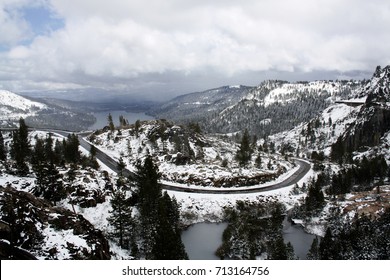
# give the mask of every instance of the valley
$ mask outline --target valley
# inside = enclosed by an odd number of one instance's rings
[[[205,222],[228,223],[216,255],[222,259],[296,259],[292,245],[283,239],[283,219],[288,219],[316,236],[307,255],[308,259],[389,259],[389,237],[388,222],[390,210],[389,184],[390,172],[390,66],[383,68],[378,67],[371,80],[353,81],[319,81],[307,82],[265,81],[256,87],[237,86],[220,88],[178,97],[164,104],[152,104],[147,111],[156,119],[128,121],[122,114],[115,123],[109,112],[105,126],[77,135],[66,131],[71,126],[55,125],[42,121],[42,111],[70,116],[62,121],[73,123],[73,119],[89,122],[88,114],[76,110],[50,109],[47,104],[17,99],[17,94],[1,91],[2,100],[10,100],[0,104],[2,127],[15,129],[1,131],[0,152],[0,193],[1,237],[5,245],[26,250],[38,259],[122,259],[187,258],[180,236],[183,229],[193,224]],[[164,244],[175,247],[180,254],[175,256]],[[47,118],[55,122],[57,118],[49,114]],[[83,129],[72,124],[74,132]],[[119,215],[118,206],[127,210]],[[1,258],[11,257],[4,251]]]

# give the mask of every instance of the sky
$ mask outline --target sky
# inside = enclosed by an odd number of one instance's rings
[[[226,85],[258,85],[265,79],[302,80],[329,79],[355,79],[370,78],[377,65],[390,65],[390,1],[386,0],[225,0],[109,0],[0,0],[0,88],[19,93],[34,92],[56,95],[95,93],[99,96],[119,95],[124,97],[154,100],[166,100],[178,95]]]

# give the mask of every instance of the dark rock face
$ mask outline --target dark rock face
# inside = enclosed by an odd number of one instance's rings
[[[366,103],[362,107],[356,122],[350,127],[345,132],[332,147],[332,157],[336,158],[345,153],[350,154],[355,151],[369,147],[377,146],[380,142],[380,140],[390,129],[390,66],[383,68],[377,67],[375,72],[371,81],[364,90],[367,97]]]
[[[48,202],[38,198],[31,194],[26,192],[18,191],[11,187],[4,188],[0,186],[0,234],[3,239],[0,249],[0,257],[6,259],[30,259],[35,257],[46,259],[58,259],[63,257],[59,253],[58,244],[47,244],[48,232],[73,234],[79,240],[83,240],[82,245],[74,242],[70,239],[62,249],[66,251],[68,259],[101,259],[106,260],[111,258],[108,241],[100,230],[95,229],[93,225],[82,216],[60,207],[54,207]]]
[[[345,151],[349,152],[349,153],[357,150],[362,147],[370,147],[374,146],[379,145],[380,139],[386,132],[390,130],[390,109],[378,106],[365,105],[361,113],[361,122],[358,123],[348,131],[344,136],[344,143]]]

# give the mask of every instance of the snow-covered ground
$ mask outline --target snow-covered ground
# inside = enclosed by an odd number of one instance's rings
[[[37,111],[47,108],[45,104],[40,103],[29,100],[21,96],[5,90],[0,90],[0,123],[4,121],[18,121],[20,117],[24,118],[35,115]]]
[[[329,157],[331,145],[335,143],[340,136],[344,133],[347,128],[355,122],[358,114],[362,106],[352,107],[345,104],[333,104],[323,111],[316,120],[320,126],[316,127],[314,122],[310,122],[310,128],[313,132],[313,136],[314,142],[311,142],[310,136],[308,131],[309,129],[309,123],[304,123],[289,131],[286,131],[270,136],[270,140],[274,142],[277,147],[287,143],[296,149],[302,149],[302,152],[310,152],[314,150],[323,151]]]
[[[223,219],[223,212],[225,207],[234,206],[239,199],[245,201],[270,200],[277,200],[285,205],[289,209],[303,197],[302,193],[294,196],[291,192],[295,184],[284,188],[258,193],[228,194],[209,194],[191,193],[172,191],[168,191],[169,195],[174,196],[181,205],[181,214],[183,225],[189,225],[201,222],[221,222]],[[297,184],[301,188],[303,183],[307,183],[315,174],[311,169]],[[282,181],[284,178],[280,178],[276,181]],[[264,186],[272,183],[265,183]],[[284,176],[288,177],[289,173]]]
[[[165,127],[158,121],[150,121],[142,124],[137,135],[132,127],[121,130],[120,134],[116,131],[112,133],[108,131],[94,136],[91,142],[108,155],[117,161],[122,156],[128,170],[135,172],[137,162],[151,154],[155,159],[164,182],[169,182],[206,187],[225,187],[225,183],[230,187],[245,184],[246,179],[265,180],[272,180],[293,168],[293,164],[287,161],[279,155],[271,155],[256,151],[252,157],[252,161],[245,167],[241,167],[234,158],[238,148],[238,144],[222,140],[211,136],[195,135],[186,136],[182,128],[177,126]],[[185,164],[178,164],[174,161],[184,152],[178,152],[176,141],[186,142],[188,138],[188,148],[193,155],[191,161]],[[255,159],[259,154],[261,158],[261,166],[255,165]],[[168,135],[166,140],[162,140],[161,134]],[[163,130],[156,136],[158,130]],[[153,136],[154,140],[150,141]]]

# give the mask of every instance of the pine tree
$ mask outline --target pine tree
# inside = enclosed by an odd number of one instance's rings
[[[164,194],[159,200],[158,219],[157,231],[155,241],[152,252],[154,259],[163,260],[188,259],[188,257],[181,239],[181,232],[178,226],[179,216],[177,205],[176,201],[173,201],[165,191]]]
[[[119,116],[119,121],[120,125],[122,128],[128,126],[128,124],[129,124],[127,119],[122,115]]]
[[[319,246],[319,240],[317,236],[313,239],[313,240],[312,244],[309,250],[307,255],[307,259],[312,260],[318,260],[320,259]]]
[[[119,159],[119,161],[117,165],[118,171],[120,172],[118,172],[120,177],[123,177],[123,172],[126,167],[126,165],[122,157],[122,155]]]
[[[6,161],[7,156],[6,151],[6,147],[5,147],[3,135],[1,131],[0,132],[0,161]]]
[[[134,127],[135,131],[135,134],[138,139],[139,133],[139,131],[141,124],[140,120],[137,120],[135,123]]]
[[[115,128],[113,121],[112,114],[111,116],[110,112],[107,118],[108,122],[109,129],[110,127],[111,132],[114,132]]]
[[[132,209],[127,200],[125,191],[121,188],[117,188],[116,192],[113,192],[110,204],[113,210],[109,211],[110,215],[107,220],[112,225],[113,229],[111,236],[118,239],[119,245],[122,248],[130,249],[131,242],[134,229],[134,221],[132,217]]]
[[[238,152],[237,150],[236,159],[238,161],[241,166],[246,166],[250,160],[252,155],[252,152],[248,130],[245,130],[241,140],[240,146]]]
[[[97,150],[95,146],[94,145],[90,145],[89,158],[88,157],[89,162],[89,166],[97,170],[99,169],[99,164],[97,160],[96,159]]]
[[[294,259],[295,257],[293,248],[290,242],[287,244],[285,244],[282,236],[281,235],[276,237],[276,238],[272,240],[272,238],[268,243],[268,251],[267,249],[268,255],[268,259],[277,260],[285,260]]]
[[[40,196],[44,193],[44,189],[47,184],[47,169],[46,165],[47,165],[45,154],[45,148],[44,141],[40,138],[36,137],[35,140],[35,144],[32,151],[31,161],[33,170],[35,174],[36,178],[35,183],[35,187],[33,191],[34,195],[39,196]]]
[[[63,177],[59,172],[56,166],[52,163],[48,163],[47,168],[47,185],[43,194],[44,198],[55,203],[66,197],[66,191],[63,185],[62,177]]]
[[[160,175],[157,167],[150,156],[147,156],[143,164],[140,162],[137,163],[137,172],[135,178],[135,183],[138,188],[139,206],[141,225],[141,232],[143,239],[143,243],[141,247],[142,251],[146,259],[153,259],[154,257],[152,250],[155,244],[158,221],[158,201],[162,195],[161,187],[159,186],[158,181]]]
[[[80,162],[81,154],[80,156],[79,146],[80,144],[77,135],[73,134],[69,134],[71,135],[68,135],[67,140],[63,142],[64,150],[64,157],[67,162],[70,163],[78,164]]]
[[[317,182],[312,182],[309,187],[308,190],[308,194],[305,199],[305,210],[309,215],[316,211],[317,210],[321,209],[324,205],[324,195],[321,188],[320,184]]]
[[[178,205],[176,199],[171,199],[167,193],[162,194],[161,187],[158,182],[160,175],[157,167],[150,156],[147,156],[143,164],[137,164],[138,170],[136,176],[136,184],[138,187],[139,205],[141,217],[141,228],[143,240],[143,251],[146,259],[187,259],[188,257],[185,251],[184,246],[181,240],[179,224],[179,214]]]
[[[141,215],[145,217],[151,215],[156,216],[157,212],[158,204],[158,199],[162,196],[162,192],[161,187],[158,182],[160,175],[158,168],[153,161],[152,156],[147,156],[143,164],[139,163],[137,164],[136,183],[138,187],[139,196],[140,200],[140,207]]]
[[[23,118],[20,118],[19,123],[19,129],[13,132],[13,139],[11,147],[11,155],[12,159],[14,159],[16,163],[16,167],[20,175],[27,175],[29,171],[28,165],[26,163],[28,159],[30,152],[30,143],[28,137],[28,128],[25,123]]]

